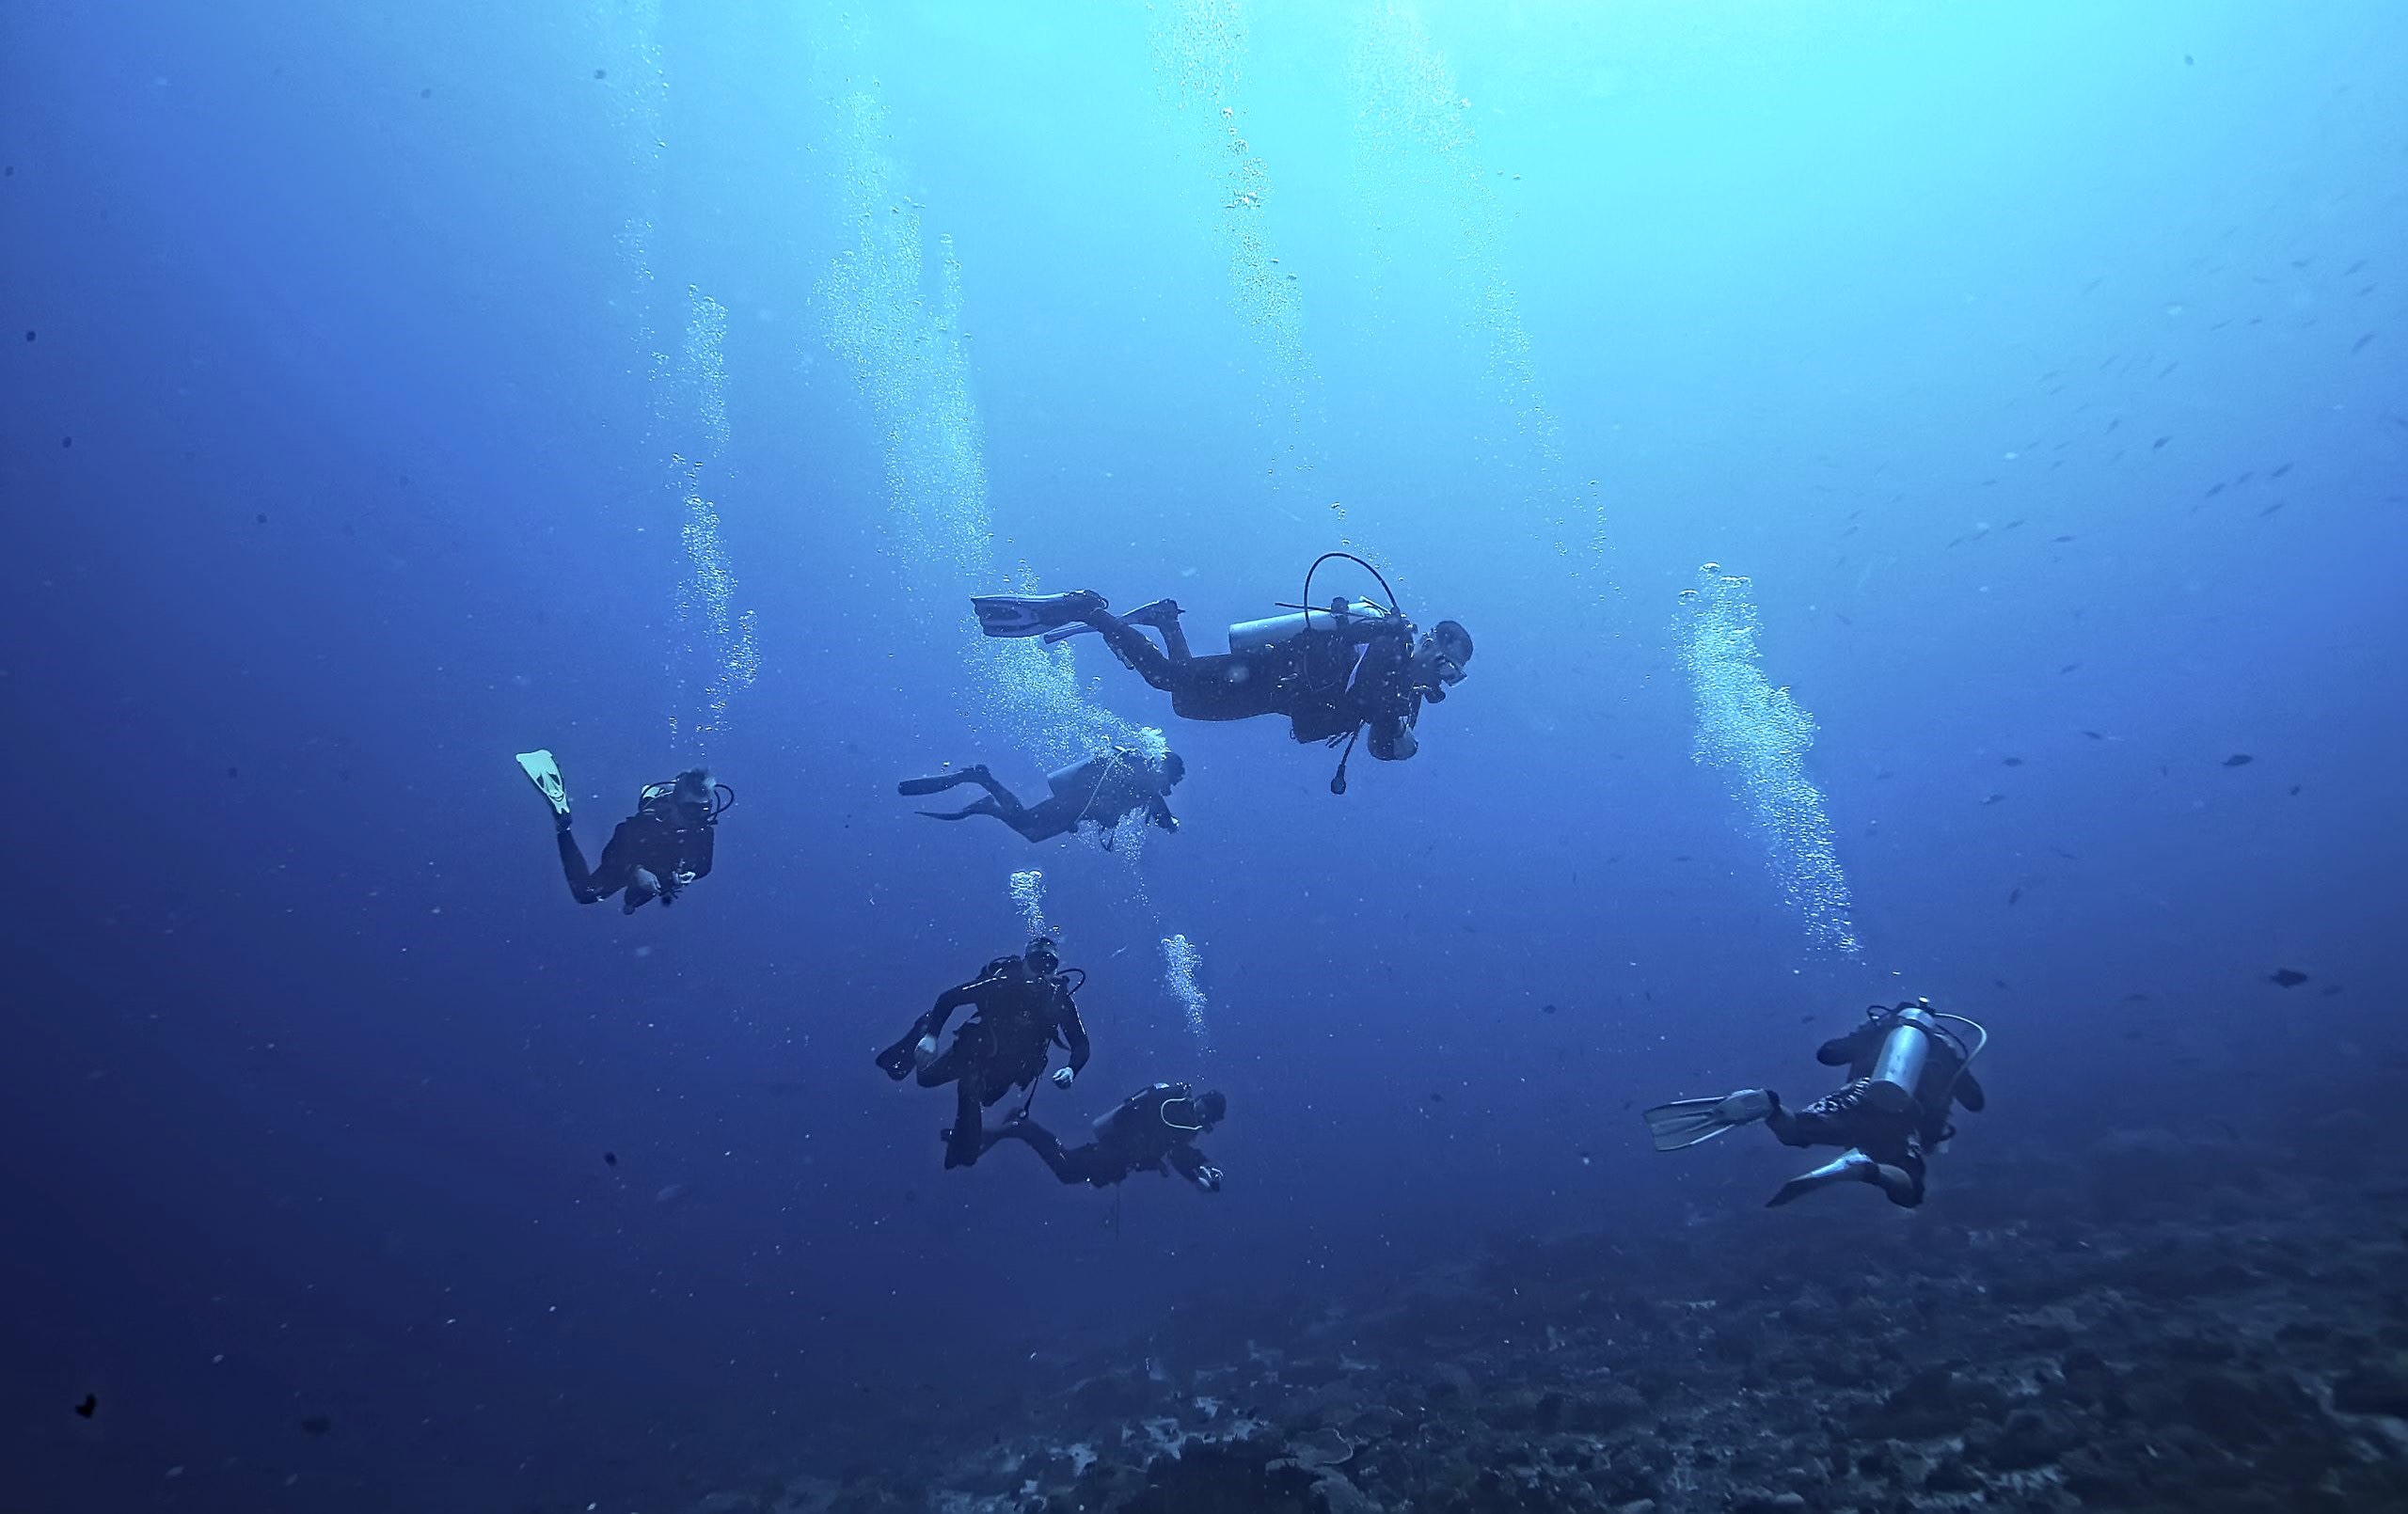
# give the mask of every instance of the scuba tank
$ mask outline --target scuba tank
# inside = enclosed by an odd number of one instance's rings
[[[1059,768],[1047,775],[1047,782],[1053,796],[1062,799],[1080,799],[1091,803],[1102,781],[1116,765],[1134,765],[1137,761],[1135,752],[1116,749]]]
[[[1228,631],[1230,654],[1241,655],[1282,644],[1307,631],[1339,630],[1345,633],[1389,618],[1392,612],[1367,599],[1333,600],[1330,608],[1307,610],[1232,624]]]
[[[1925,1068],[1933,1037],[1940,1031],[1925,1001],[1899,1005],[1889,1017],[1890,1029],[1874,1064],[1866,1088],[1866,1097],[1874,1107],[1891,1114],[1920,1115],[1923,1112],[1917,1091]]]

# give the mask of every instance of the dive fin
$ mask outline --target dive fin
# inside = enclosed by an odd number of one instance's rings
[[[1900,1170],[1886,1167],[1860,1149],[1851,1149],[1827,1163],[1786,1181],[1766,1203],[1767,1207],[1782,1206],[1803,1195],[1844,1181],[1861,1181],[1880,1187],[1904,1203],[1903,1195],[1911,1189],[1911,1180]]]
[[[1065,625],[1107,607],[1103,597],[1086,590],[1064,593],[1045,595],[999,595],[973,596],[972,603],[983,633],[990,638],[1030,638]]]
[[[1675,1151],[1698,1144],[1734,1128],[1766,1118],[1772,1107],[1770,1096],[1761,1090],[1747,1089],[1721,1096],[1678,1100],[1642,1112],[1655,1147],[1660,1151]]]
[[[570,819],[571,807],[561,774],[552,753],[547,749],[516,754],[515,760],[555,812],[556,820],[564,824]]]
[[[902,796],[922,796],[945,791],[968,781],[964,774],[948,774],[939,776],[905,781],[898,783],[896,793]]]

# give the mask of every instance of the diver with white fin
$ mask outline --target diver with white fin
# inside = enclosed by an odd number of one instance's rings
[[[957,812],[920,811],[927,817],[950,821],[984,814],[996,817],[1026,840],[1035,844],[1070,833],[1090,823],[1100,828],[1104,849],[1112,849],[1120,820],[1131,814],[1143,814],[1149,824],[1175,832],[1180,825],[1165,802],[1172,788],[1183,780],[1186,765],[1176,753],[1165,752],[1158,762],[1135,748],[1122,746],[1048,774],[1049,796],[1033,806],[1023,804],[981,764],[933,777],[904,781],[896,786],[901,796],[924,796],[971,783],[986,790],[986,796]]]
[[[1832,1184],[1857,1180],[1879,1187],[1893,1205],[1910,1208],[1924,1202],[1927,1153],[1954,1135],[1951,1107],[1980,1112],[1987,1097],[1969,1066],[1988,1043],[1986,1029],[1963,1017],[1937,1012],[1923,999],[1868,1008],[1866,1023],[1817,1049],[1818,1063],[1850,1069],[1847,1084],[1795,1112],[1769,1090],[1742,1089],[1723,1096],[1675,1101],[1643,1112],[1655,1146],[1659,1152],[1685,1149],[1746,1124],[1764,1121],[1782,1143],[1793,1146],[1836,1145],[1847,1148],[1838,1159],[1789,1180],[1766,1203],[1775,1207]]]
[[[1101,635],[1117,657],[1153,686],[1171,694],[1174,713],[1190,720],[1225,721],[1284,714],[1298,743],[1346,744],[1330,789],[1344,794],[1347,765],[1356,740],[1368,731],[1371,756],[1384,762],[1408,759],[1418,749],[1416,728],[1422,704],[1440,702],[1464,677],[1473,652],[1471,638],[1459,622],[1440,621],[1424,636],[1394,606],[1396,597],[1375,568],[1350,554],[1333,552],[1317,559],[1306,575],[1304,593],[1291,614],[1231,625],[1228,654],[1196,655],[1179,623],[1181,607],[1165,598],[1116,617],[1102,595],[1088,591],[1049,595],[974,596],[973,605],[986,636],[1057,639],[1088,632]],[[1354,562],[1379,579],[1389,605],[1341,597],[1316,607],[1311,597],[1314,575],[1333,559]],[[1163,638],[1160,649],[1143,633],[1147,628]]]
[[[624,891],[623,912],[629,913],[657,898],[665,906],[673,904],[686,887],[711,872],[718,821],[734,805],[734,792],[699,766],[680,773],[673,780],[646,784],[640,790],[636,812],[617,826],[603,851],[599,867],[589,868],[571,829],[571,805],[553,753],[540,749],[516,755],[516,761],[553,811],[560,860],[572,895],[579,905],[599,902]]]

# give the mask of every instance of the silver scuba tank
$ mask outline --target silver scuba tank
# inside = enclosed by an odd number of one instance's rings
[[[1922,1111],[1917,1092],[1926,1065],[1936,1023],[1928,1011],[1920,1005],[1908,1005],[1894,1012],[1893,1022],[1871,1071],[1866,1096],[1875,1107],[1892,1114],[1921,1114]]]
[[[1054,770],[1047,775],[1049,789],[1055,797],[1066,799],[1085,799],[1090,797],[1103,776],[1120,754],[1111,750]]]
[[[1282,643],[1306,631],[1348,630],[1386,619],[1390,613],[1372,602],[1359,598],[1346,602],[1342,609],[1315,609],[1231,624],[1228,633],[1230,653],[1241,655]]]

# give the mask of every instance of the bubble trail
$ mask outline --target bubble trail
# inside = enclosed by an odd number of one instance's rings
[[[717,301],[689,287],[689,315],[677,387],[684,394],[664,402],[664,408],[683,408],[698,420],[702,435],[695,452],[672,456],[687,516],[680,534],[692,569],[676,592],[679,617],[686,629],[685,659],[709,665],[699,696],[687,694],[681,678],[681,702],[693,702],[682,723],[684,733],[699,737],[725,729],[733,695],[752,685],[760,670],[752,611],[735,612],[737,582],[724,546],[718,507],[704,493],[705,475],[717,467],[729,441],[723,350],[728,313]],[[681,718],[672,716],[673,735],[680,733]]]
[[[1486,350],[1489,379],[1529,446],[1536,480],[1534,496],[1545,512],[1556,552],[1577,571],[1583,560],[1601,567],[1610,546],[1602,502],[1591,497],[1584,539],[1576,542],[1562,478],[1559,423],[1542,388],[1517,292],[1505,272],[1501,253],[1504,213],[1480,150],[1471,101],[1462,93],[1456,71],[1432,41],[1413,6],[1398,0],[1371,7],[1357,33],[1349,71],[1356,127],[1357,179],[1381,240],[1399,239],[1400,223],[1424,216],[1436,223],[1427,229],[1446,244],[1436,253],[1456,274],[1463,301]]]
[[[1040,868],[1011,873],[1008,882],[1009,892],[1022,915],[1026,934],[1032,939],[1051,933],[1043,912],[1044,875]]]
[[[1197,980],[1196,972],[1201,964],[1201,954],[1182,933],[1173,933],[1160,941],[1165,968],[1165,984],[1171,994],[1183,1007],[1186,1022],[1200,1049],[1209,1052],[1212,1048],[1206,1015],[1208,1000]]]
[[[1699,569],[1699,586],[1682,592],[1681,659],[1691,679],[1699,721],[1695,759],[1724,772],[1735,796],[1746,804],[1764,844],[1775,883],[1816,946],[1854,957],[1861,950],[1853,926],[1850,889],[1834,851],[1833,830],[1819,791],[1804,772],[1804,760],[1814,742],[1817,726],[1783,688],[1773,687],[1764,675],[1758,644],[1759,618],[1747,576],[1723,574],[1717,563]]]
[[[1183,0],[1158,8],[1153,50],[1157,80],[1186,150],[1202,168],[1203,191],[1214,209],[1212,224],[1227,253],[1229,302],[1242,323],[1272,361],[1267,398],[1288,435],[1269,473],[1310,469],[1299,437],[1315,404],[1320,376],[1304,339],[1304,306],[1300,273],[1273,253],[1266,224],[1274,189],[1267,162],[1248,139],[1243,84],[1249,49],[1248,24],[1244,0]]]
[[[911,592],[933,597],[959,626],[963,654],[986,708],[987,722],[1046,768],[1063,766],[1120,743],[1159,753],[1163,734],[1119,718],[1085,695],[1069,647],[980,636],[967,602],[971,593],[1036,590],[1032,574],[1006,575],[995,561],[980,422],[961,326],[961,269],[949,238],[941,238],[934,270],[926,255],[919,205],[897,188],[897,167],[880,147],[886,135],[884,108],[874,94],[857,90],[840,102],[839,196],[855,236],[819,285],[832,347],[850,366],[881,432],[891,510],[897,528],[895,550]],[[924,286],[933,271],[934,295]]]

